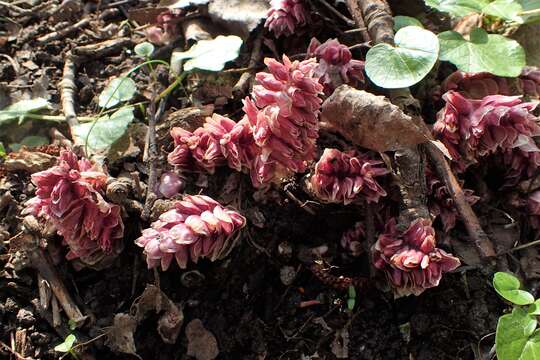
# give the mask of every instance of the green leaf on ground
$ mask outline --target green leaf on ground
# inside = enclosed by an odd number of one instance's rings
[[[136,84],[134,80],[128,77],[119,77],[113,79],[100,94],[98,100],[98,105],[103,108],[107,109],[112,107],[116,105],[121,102],[128,101],[132,99],[136,92]]]
[[[75,343],[77,339],[76,339],[75,335],[71,334],[65,338],[64,342],[56,346],[55,346],[54,350],[58,352],[61,352],[66,353],[71,351],[74,343]]]
[[[107,150],[119,139],[123,136],[127,129],[129,124],[133,121],[134,117],[133,112],[133,107],[125,107],[116,111],[110,116],[101,117],[95,122],[78,124],[71,129],[77,144],[81,144],[83,145],[87,143],[89,148],[94,152]]]
[[[537,325],[537,321],[535,317],[529,315],[523,308],[514,308],[511,314],[504,315],[499,318],[496,333],[496,351],[498,360],[533,360],[540,359],[540,357],[537,357],[540,352],[540,336],[538,331],[535,331]]]
[[[210,71],[221,71],[227,62],[237,58],[242,44],[242,38],[233,35],[225,36],[221,35],[211,40],[200,40],[187,51],[183,52],[173,52],[171,59],[171,68],[180,68],[177,63],[183,60],[188,59],[183,66],[184,71],[190,71],[196,69]]]
[[[396,32],[402,28],[408,26],[417,26],[423,28],[425,28],[424,27],[420,21],[413,17],[399,15],[394,17],[394,31]]]
[[[4,122],[15,119],[19,119],[19,123],[24,119],[27,114],[40,110],[45,109],[51,109],[49,102],[43,98],[33,98],[35,99],[22,100],[8,106],[0,111],[0,125]]]
[[[3,143],[0,142],[0,158],[6,158],[7,154],[4,146]]]
[[[470,40],[466,40],[462,35],[454,31],[447,31],[439,34],[440,48],[440,59],[451,62],[464,72],[488,72],[498,76],[511,77],[516,77],[520,75],[521,71],[526,64],[525,54],[524,50],[518,42],[507,38],[501,35],[491,34],[487,34],[482,28],[475,28],[470,35]]]
[[[134,48],[135,53],[140,56],[145,58],[149,58],[153,53],[155,49],[154,45],[151,43],[147,42],[143,42],[136,45]]]
[[[483,7],[489,4],[489,1],[485,0],[425,0],[426,5],[435,9],[439,11],[448,13],[455,17],[462,17],[468,15],[472,13],[480,13]]]
[[[378,44],[369,50],[366,57],[365,69],[368,76],[376,85],[385,88],[404,88],[416,84],[426,76],[436,63],[439,51],[439,42],[436,35],[429,31],[416,26],[408,26],[399,30],[395,35],[395,47],[387,44]]]
[[[534,303],[534,297],[528,292],[520,289],[521,284],[518,278],[513,275],[509,273],[501,272],[497,272],[494,276],[493,281],[493,285],[496,291],[500,296],[509,301],[515,304],[520,305],[526,305]]]

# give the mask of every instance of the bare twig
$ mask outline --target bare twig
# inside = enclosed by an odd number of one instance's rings
[[[78,121],[75,109],[74,95],[77,91],[77,87],[75,83],[75,76],[77,67],[74,56],[69,51],[65,57],[65,61],[63,71],[63,78],[60,84],[61,99],[62,103],[62,108],[68,124],[70,128],[78,124]]]
[[[75,47],[72,51],[74,55],[87,57],[95,59],[110,55],[132,45],[131,39],[127,37],[120,37],[93,44]]]
[[[335,15],[342,20],[348,25],[350,26],[354,26],[355,24],[354,20],[351,19],[345,16],[330,4],[325,0],[318,0],[319,2]]]
[[[253,77],[253,72],[261,60],[263,55],[261,49],[262,44],[263,40],[263,34],[261,31],[257,36],[254,41],[250,59],[248,66],[249,70],[243,73],[238,81],[234,86],[232,90],[236,98],[240,98],[244,96],[247,92],[250,84]]]
[[[476,215],[467,201],[459,183],[452,172],[450,167],[440,150],[432,143],[428,143],[425,147],[436,170],[438,175],[444,182],[451,196],[470,237],[482,258],[492,257],[495,256],[495,251],[490,240],[482,228]]]
[[[156,105],[155,101],[152,102],[149,107],[149,116],[150,114],[147,136],[147,141],[148,155],[147,159],[148,167],[148,178],[146,198],[142,216],[143,219],[148,220],[150,217],[152,207],[157,197],[154,191],[157,181],[157,164],[159,157],[158,146],[156,140],[156,127],[157,123],[162,116],[163,115],[168,97],[168,95],[161,99],[157,110],[155,109]]]
[[[34,360],[30,357],[25,357],[14,350],[9,346],[3,342],[1,340],[0,342],[0,346],[1,346],[11,353],[13,355],[19,360]]]
[[[52,41],[58,40],[63,38],[76,31],[89,25],[90,23],[90,18],[85,18],[74,24],[55,32],[50,33],[38,38],[37,41],[41,44],[46,44]]]
[[[39,240],[36,235],[29,233],[22,233],[11,241],[10,245],[15,249],[24,252],[30,261],[30,266],[38,271],[41,275],[43,279],[47,281],[50,286],[53,293],[57,298],[69,319],[78,324],[84,321],[86,317],[81,312],[69,293],[56,269],[53,264],[48,254],[39,247]],[[35,231],[34,223],[37,224],[37,221],[31,216],[27,216],[24,220],[25,227],[27,231]]]

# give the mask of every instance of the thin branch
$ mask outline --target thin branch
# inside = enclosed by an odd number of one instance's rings
[[[74,96],[77,90],[77,87],[75,83],[75,76],[77,67],[74,56],[69,51],[65,57],[65,61],[63,71],[63,77],[60,86],[62,108],[67,121],[70,128],[79,124],[75,109],[75,103]]]
[[[90,23],[90,18],[85,18],[74,24],[60,30],[45,35],[37,39],[38,42],[43,45],[53,41],[61,39],[76,31],[89,25]]]
[[[350,26],[354,26],[355,25],[355,21],[347,17],[340,12],[325,0],[318,0],[319,2],[335,15],[342,20],[348,25]]]

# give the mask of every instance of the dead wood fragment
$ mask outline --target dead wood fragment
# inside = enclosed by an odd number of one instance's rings
[[[10,172],[19,171],[24,171],[31,174],[40,171],[45,170],[53,166],[56,162],[56,157],[42,152],[29,151],[25,149],[18,150],[20,151],[10,153],[8,157],[3,164],[5,169]]]
[[[156,125],[163,115],[168,97],[168,95],[159,102],[157,110],[155,101],[152,101],[149,108],[149,121],[146,141],[147,145],[147,154],[146,161],[148,165],[148,177],[146,197],[143,211],[141,216],[144,220],[148,220],[150,216],[153,204],[157,198],[155,191],[157,180],[157,164],[159,160],[159,151],[156,139]]]
[[[360,277],[353,277],[337,276],[329,273],[329,269],[324,268],[323,264],[319,262],[314,262],[309,268],[312,273],[325,285],[341,291],[347,290],[350,286],[354,286],[358,290],[366,291],[369,288],[371,283],[368,278]]]
[[[36,235],[29,233],[22,233],[11,240],[10,245],[10,251],[20,251],[25,253],[30,262],[30,266],[35,269],[41,274],[42,278],[48,282],[52,291],[58,300],[68,318],[78,324],[82,324],[86,319],[74,301],[53,264],[48,254],[39,247],[39,240]],[[24,222],[30,224],[35,222],[33,219],[29,219]],[[26,218],[32,218],[31,216]]]
[[[63,71],[63,77],[60,85],[61,99],[63,112],[70,128],[78,124],[75,108],[75,103],[74,98],[77,91],[77,87],[75,83],[75,76],[77,68],[75,57],[69,51],[65,57],[65,61]]]
[[[346,0],[346,4],[359,28],[363,28],[367,26],[367,30],[371,38],[375,44],[384,43],[393,45],[394,41],[393,20],[389,5],[385,0]]]
[[[72,51],[73,55],[82,56],[92,59],[96,59],[116,53],[127,47],[131,47],[133,43],[131,39],[127,37],[120,37],[93,44],[75,47]]]
[[[37,39],[38,42],[43,45],[53,41],[61,39],[76,31],[77,31],[89,25],[90,23],[90,18],[84,18],[76,23],[60,30],[42,36]]]
[[[470,237],[482,258],[495,257],[495,251],[490,240],[482,228],[476,215],[467,201],[459,183],[452,171],[444,156],[434,144],[428,143],[425,147],[430,157],[431,162],[435,167],[437,174],[444,182],[451,196]]]

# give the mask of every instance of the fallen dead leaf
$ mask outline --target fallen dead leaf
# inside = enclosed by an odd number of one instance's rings
[[[157,329],[163,341],[168,344],[174,344],[179,334],[182,323],[184,318],[182,308],[173,303],[160,289],[153,285],[148,285],[145,289],[143,293],[132,306],[132,311],[135,315],[136,321],[141,322],[147,315],[147,313],[152,311],[162,315],[158,321]]]
[[[349,342],[349,335],[348,330],[345,328],[337,330],[333,341],[331,345],[331,349],[333,354],[339,359],[344,359],[349,358],[349,348],[348,350]]]
[[[264,0],[213,0],[208,6],[208,13],[213,22],[222,26],[230,32],[239,36],[245,40],[254,29],[259,25],[262,20],[266,18],[269,7],[269,2]]]
[[[214,335],[206,329],[204,327],[200,319],[193,319],[186,327],[186,336],[188,340],[187,355],[195,357],[198,360],[213,360],[218,356],[219,352],[217,341]]]
[[[378,152],[391,151],[408,148],[432,140],[428,128],[422,125],[421,119],[416,119],[407,115],[383,96],[377,96],[362,90],[358,90],[346,85],[342,85],[323,103],[321,119],[326,127],[339,133],[347,139],[358,145]]]
[[[123,313],[115,314],[113,326],[111,327],[107,336],[107,344],[112,350],[123,353],[133,355],[142,360],[140,356],[136,354],[136,348],[134,340],[134,335],[137,325],[137,320],[130,315]]]

